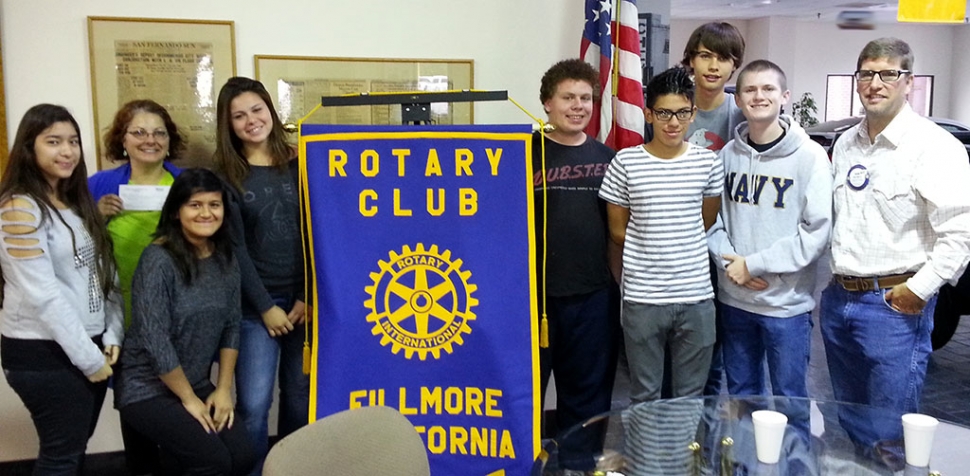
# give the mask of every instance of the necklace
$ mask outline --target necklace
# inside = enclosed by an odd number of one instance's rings
[[[63,217],[60,213],[56,207],[52,209],[60,221],[68,230],[71,236],[74,259],[75,269],[79,269],[85,266],[85,262],[79,251],[77,247],[77,242],[75,233],[72,227],[67,224]]]

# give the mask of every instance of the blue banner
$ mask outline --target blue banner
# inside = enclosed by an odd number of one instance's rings
[[[311,404],[312,420],[344,410],[373,404],[393,407],[409,418],[427,444],[433,475],[527,474],[539,448],[539,404],[531,160],[530,125],[499,126],[340,126],[302,125],[300,143],[309,212],[311,261],[315,283]]]

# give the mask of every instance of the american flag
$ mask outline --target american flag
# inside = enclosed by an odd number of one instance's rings
[[[636,0],[585,0],[586,18],[579,56],[599,70],[602,101],[593,105],[593,119],[587,128],[586,133],[616,150],[643,143],[644,118],[643,111],[642,75],[638,26],[638,13]],[[617,2],[619,25],[613,19],[613,1]],[[619,54],[614,64],[614,52]],[[618,87],[613,91],[614,81]]]

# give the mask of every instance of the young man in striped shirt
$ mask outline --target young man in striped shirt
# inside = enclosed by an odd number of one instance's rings
[[[621,150],[612,161],[601,186],[600,196],[608,202],[607,209],[611,237],[617,245],[623,246],[623,310],[621,319],[631,375],[631,398],[635,403],[660,398],[665,346],[670,346],[672,370],[672,396],[700,395],[707,379],[715,336],[713,290],[710,278],[705,231],[714,223],[719,207],[724,178],[723,166],[714,152],[683,141],[696,111],[693,101],[694,87],[687,70],[673,67],[651,80],[647,88],[645,118],[654,130],[650,143]]]

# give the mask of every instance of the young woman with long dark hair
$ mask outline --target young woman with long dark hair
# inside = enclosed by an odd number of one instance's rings
[[[245,245],[257,276],[248,279],[244,271],[244,313],[241,325],[240,361],[237,367],[237,394],[239,408],[260,458],[257,474],[268,447],[268,418],[278,366],[280,395],[278,436],[283,437],[308,423],[309,377],[302,372],[302,362],[305,318],[304,273],[296,151],[286,142],[284,130],[267,91],[260,82],[248,78],[233,77],[223,86],[218,97],[215,166],[231,185],[238,200]]]
[[[87,174],[77,122],[64,107],[42,103],[29,109],[20,123],[0,185],[0,261],[3,280],[3,304],[0,313],[0,358],[7,381],[29,410],[40,441],[40,448],[33,474],[78,474],[88,440],[96,425],[113,365],[118,357],[123,336],[120,298],[114,285],[115,271],[110,242],[87,186]]]
[[[240,309],[240,276],[227,229],[223,224],[227,195],[222,182],[213,172],[202,169],[186,169],[174,182],[162,210],[154,242],[142,253],[132,284],[132,322],[121,359],[121,367],[116,385],[116,403],[123,421],[158,444],[163,453],[171,456],[182,474],[242,475],[248,472],[255,462],[250,441],[241,422],[236,421],[231,394],[234,370],[238,355]],[[215,386],[209,376],[213,355],[218,355],[219,371]]]

